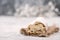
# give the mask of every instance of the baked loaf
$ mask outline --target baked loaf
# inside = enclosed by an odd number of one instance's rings
[[[59,31],[59,28],[58,28],[54,26],[48,27],[47,31],[46,28],[46,27],[43,23],[39,22],[35,22],[34,24],[30,24],[27,28],[22,28],[21,30],[21,34],[32,36],[37,36],[42,37],[46,37],[54,33]]]

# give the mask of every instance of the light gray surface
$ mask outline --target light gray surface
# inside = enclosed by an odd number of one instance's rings
[[[32,21],[36,19],[37,18],[26,18],[14,17],[0,17],[0,40],[60,40],[60,32],[56,33],[55,34],[50,36],[51,37],[42,38],[44,37],[34,37],[28,36],[24,36],[19,33],[20,28],[25,27]],[[50,19],[46,18],[48,25],[52,25],[54,23],[58,25],[59,28],[60,22],[60,18],[58,17],[54,18],[48,18]]]

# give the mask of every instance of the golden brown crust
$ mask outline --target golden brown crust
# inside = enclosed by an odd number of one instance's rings
[[[51,26],[53,27],[48,27],[47,31],[47,35],[50,35],[59,31],[59,29],[60,28],[56,27]]]
[[[33,25],[31,24],[27,27],[29,28],[22,28],[21,30],[21,34],[34,36],[45,37],[49,36],[54,33],[59,31],[59,28],[55,26],[48,27],[47,31],[45,25],[43,25],[43,24],[39,22],[35,22]]]

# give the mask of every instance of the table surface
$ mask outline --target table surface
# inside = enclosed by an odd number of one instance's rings
[[[44,37],[46,38],[42,37],[38,37],[26,36],[20,34],[20,28],[24,27],[28,27],[26,26],[31,22],[36,19],[36,17],[32,18],[25,18],[21,17],[23,18],[19,17],[0,17],[0,40],[60,40],[60,32],[56,33],[55,34],[50,36],[51,37]],[[46,18],[48,25],[51,25],[55,23],[59,28],[60,24],[60,17],[57,17],[53,18]]]

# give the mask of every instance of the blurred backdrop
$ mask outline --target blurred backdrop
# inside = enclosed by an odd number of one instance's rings
[[[60,7],[59,3],[60,5],[60,0],[0,0],[0,16],[13,16],[26,17],[36,17],[40,16],[51,17],[55,17],[60,16]]]

